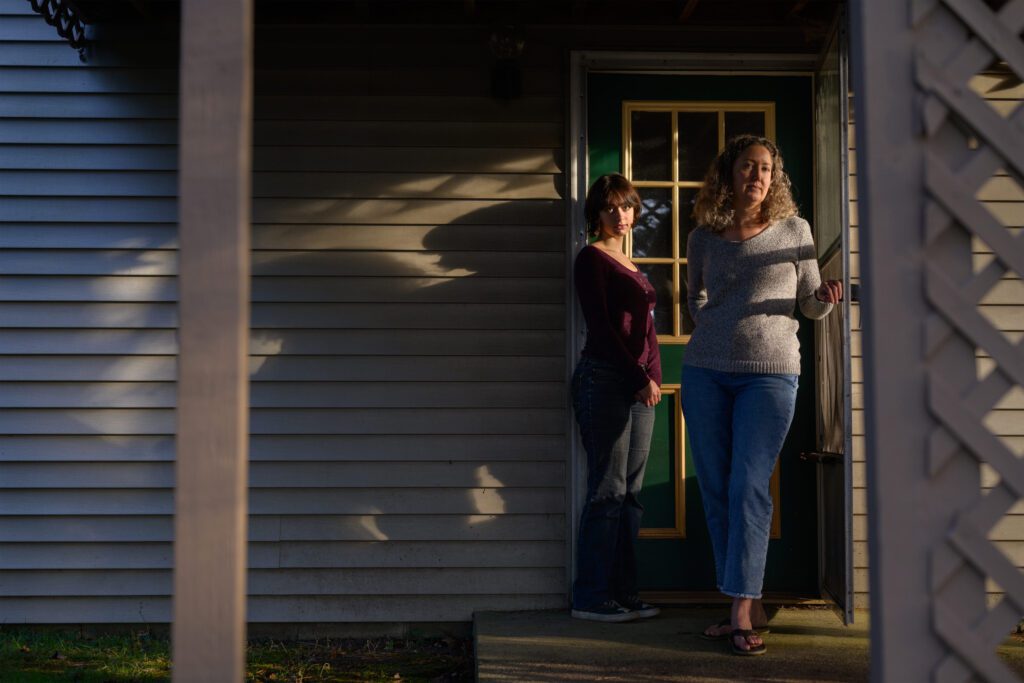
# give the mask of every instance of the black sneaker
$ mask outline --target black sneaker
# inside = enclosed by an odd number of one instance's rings
[[[584,609],[579,609],[573,608],[570,615],[574,618],[605,622],[623,622],[630,621],[640,618],[638,614],[624,607],[613,600],[609,600],[599,605]]]
[[[631,612],[637,615],[637,618],[650,618],[660,614],[659,608],[643,601],[636,595],[632,595],[621,599],[618,601],[621,606],[627,609]]]

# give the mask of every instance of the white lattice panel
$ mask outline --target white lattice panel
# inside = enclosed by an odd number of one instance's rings
[[[927,364],[927,405],[936,422],[927,439],[927,475],[941,479],[949,467],[986,464],[998,474],[998,484],[988,489],[968,483],[970,498],[958,500],[947,534],[931,550],[932,626],[948,651],[931,673],[936,681],[1015,680],[1014,674],[996,657],[996,649],[1024,613],[1024,577],[1016,565],[989,540],[991,530],[1024,495],[1024,465],[1006,443],[989,429],[985,418],[1015,386],[1024,386],[1024,343],[1009,338],[978,310],[982,302],[1010,271],[1024,275],[1024,238],[1015,235],[978,199],[982,189],[1001,168],[1017,183],[1024,174],[1024,116],[1020,107],[1005,118],[967,85],[970,78],[1002,61],[1017,75],[1024,75],[1024,49],[1018,33],[1024,28],[1024,0],[1006,3],[996,12],[980,0],[947,0],[915,3],[919,43],[912,68],[921,99],[920,118],[925,141],[923,171],[926,196],[923,224],[925,297],[931,309],[926,322],[924,360]],[[993,580],[1005,594],[992,608],[970,597],[971,590],[983,592],[985,579]],[[978,269],[972,265],[972,237],[990,247],[996,257]],[[991,357],[995,369],[981,377],[974,369],[977,351]]]

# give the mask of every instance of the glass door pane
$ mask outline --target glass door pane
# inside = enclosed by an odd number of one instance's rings
[[[701,182],[709,166],[719,151],[719,129],[717,112],[678,112],[678,138],[679,180]]]
[[[671,258],[673,254],[673,208],[671,188],[641,188],[640,191],[643,210],[632,232],[632,258],[654,257]]]
[[[632,111],[630,124],[632,160],[632,179],[637,180],[652,180],[669,181],[672,177],[672,156],[671,151],[672,129],[671,112]]]
[[[674,335],[674,328],[674,290],[673,265],[638,263],[638,267],[651,283],[656,292],[657,300],[654,313],[655,329],[659,335]]]

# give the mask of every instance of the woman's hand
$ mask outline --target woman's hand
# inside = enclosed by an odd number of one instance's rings
[[[822,282],[821,286],[815,290],[815,296],[817,300],[826,303],[837,304],[843,300],[843,283],[839,280],[827,280]]]
[[[659,403],[661,399],[661,392],[660,387],[651,379],[647,386],[636,392],[634,399],[649,407],[653,407]]]

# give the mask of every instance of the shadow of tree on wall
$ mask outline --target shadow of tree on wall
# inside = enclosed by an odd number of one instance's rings
[[[401,200],[337,200],[295,205],[310,213],[273,215],[274,226],[265,224],[258,205],[254,242],[252,417],[252,515],[277,518],[279,566],[303,568],[313,581],[326,570],[340,582],[325,592],[344,595],[356,575],[377,568],[414,572],[424,585],[402,581],[409,591],[451,595],[541,593],[531,604],[551,607],[564,601],[565,489],[564,233],[558,201],[505,202],[416,198]],[[439,192],[447,183],[424,180],[425,193]],[[430,219],[447,218],[447,223],[429,226]],[[478,604],[510,604],[500,599]]]

